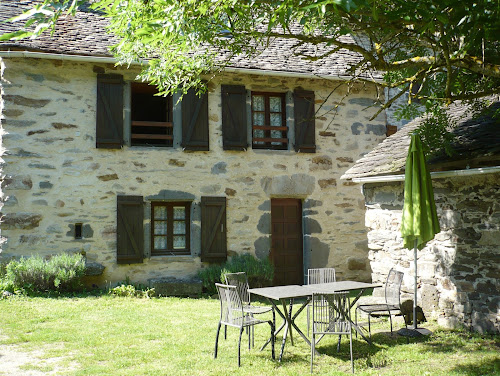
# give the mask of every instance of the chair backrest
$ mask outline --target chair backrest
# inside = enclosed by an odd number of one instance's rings
[[[385,296],[386,304],[400,307],[400,291],[404,273],[393,269],[391,269],[388,275],[385,287]]]
[[[236,287],[239,295],[243,304],[248,306],[250,303],[250,295],[248,291],[249,286],[247,276],[245,272],[237,272],[235,273],[227,273],[225,276],[225,281],[227,285],[237,286]]]
[[[221,322],[227,324],[240,326],[242,323],[244,314],[241,300],[237,291],[236,286],[233,286],[216,283],[216,287],[218,292],[221,307],[220,318]]]
[[[335,268],[317,268],[315,269],[308,269],[307,282],[309,284],[327,283],[332,282],[336,282]]]
[[[313,294],[312,299],[312,328],[314,333],[348,333],[351,331],[350,304],[349,294],[346,292],[335,292],[337,293],[319,294]]]

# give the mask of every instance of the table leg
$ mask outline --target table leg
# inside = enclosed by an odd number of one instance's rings
[[[302,305],[293,316],[291,319],[291,324],[295,329],[300,336],[310,345],[311,343],[307,337],[305,335],[297,326],[295,323],[295,320],[300,313],[305,309],[310,302],[311,301],[311,297],[307,297],[306,301],[302,304]]]
[[[277,312],[279,316],[283,319],[283,323],[279,326],[280,327],[275,329],[274,336],[276,337],[279,333],[286,325],[287,322],[286,317],[275,303],[275,301],[268,298],[269,303],[273,306],[275,312]],[[270,343],[271,339],[268,339],[261,348],[261,351],[265,349],[266,346]]]

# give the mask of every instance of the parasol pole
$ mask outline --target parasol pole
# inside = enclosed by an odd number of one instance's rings
[[[414,275],[415,273],[414,289],[413,310],[413,315],[414,327],[413,329],[417,330],[417,317],[416,313],[417,309],[416,310],[417,304],[417,252],[418,238],[415,239],[414,248],[414,264],[415,268]]]

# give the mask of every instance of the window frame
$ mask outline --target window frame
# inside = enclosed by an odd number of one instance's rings
[[[173,96],[164,97],[166,102],[165,115],[166,121],[147,121],[139,119],[134,119],[133,109],[134,93],[144,93],[154,95],[158,92],[156,87],[147,83],[131,81],[129,85],[129,114],[130,119],[129,124],[129,142],[131,147],[150,147],[173,148],[175,142],[173,122]],[[140,129],[140,127],[156,129],[165,128],[165,134],[145,132],[141,133],[136,130],[134,132],[134,127]],[[152,144],[145,143],[143,144],[134,142],[134,139],[141,140],[145,140],[150,139],[157,142]],[[144,137],[135,137],[133,136],[144,135]],[[158,142],[158,141],[166,143],[163,145]]]
[[[151,256],[180,255],[191,255],[190,242],[191,212],[191,201],[151,201],[150,234],[150,252]],[[164,236],[162,235],[155,235],[155,222],[162,221],[155,219],[154,212],[155,207],[160,207],[167,207],[167,234],[165,236],[167,240],[167,248],[163,250],[156,250],[154,244],[155,236]],[[173,231],[174,227],[173,208],[180,206],[184,207],[185,217],[184,216],[185,227],[185,231],[184,235],[186,240],[184,249],[174,249],[173,244],[173,238],[174,236]]]
[[[251,124],[252,146],[253,149],[275,150],[289,150],[290,139],[289,128],[286,119],[286,92],[273,92],[251,91],[250,94],[250,118]],[[270,118],[271,114],[270,107],[270,97],[281,97],[281,112],[282,126],[278,127],[272,126],[270,124]],[[254,112],[263,112],[261,111],[254,111],[254,96],[264,96],[264,126],[260,126],[254,125]],[[282,131],[282,137],[274,139],[280,141],[273,141],[271,134],[271,130]],[[257,138],[253,135],[255,130],[264,130],[264,138]],[[273,142],[280,142],[280,145],[272,145]],[[256,142],[264,142],[264,144],[256,144]],[[285,137],[283,137],[283,133],[285,133]],[[263,141],[255,141],[257,140],[265,140]]]

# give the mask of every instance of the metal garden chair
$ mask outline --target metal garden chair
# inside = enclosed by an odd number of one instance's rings
[[[311,353],[311,374],[313,371],[313,366],[316,344],[326,335],[349,335],[351,364],[352,371],[354,374],[354,369],[352,345],[352,328],[350,314],[350,300],[347,292],[337,292],[339,293],[321,294],[313,294],[312,299],[312,326]],[[337,346],[337,351],[340,351],[340,340]]]
[[[388,274],[385,286],[385,303],[373,304],[358,304],[355,315],[356,326],[358,322],[357,318],[358,310],[368,315],[368,330],[371,340],[371,317],[389,317],[391,330],[391,335],[393,331],[392,316],[402,316],[401,310],[400,293],[404,273],[393,269],[391,269]]]
[[[242,301],[238,292],[236,286],[226,285],[215,283],[219,296],[221,309],[220,312],[220,318],[217,330],[215,346],[214,358],[217,358],[218,348],[218,340],[221,326],[224,325],[225,327],[229,326],[239,328],[238,357],[238,366],[241,365],[240,355],[241,351],[241,339],[244,328],[248,328],[261,323],[268,323],[271,328],[271,338],[272,358],[275,359],[274,345],[275,341],[274,333],[275,329],[274,324],[271,320],[266,321],[257,319],[250,315],[244,312]]]
[[[336,282],[335,268],[314,268],[308,269],[307,280],[307,284],[314,284],[323,283]],[[310,313],[311,305],[307,305],[307,330],[308,336],[310,329]]]
[[[247,276],[245,272],[237,272],[235,273],[227,273],[225,276],[225,281],[227,285],[231,285],[236,286],[237,291],[241,299],[243,305],[243,309],[245,313],[251,316],[272,312],[273,324],[275,324],[275,315],[274,308],[270,306],[257,306],[251,304],[251,299],[249,291],[248,293],[249,285]],[[249,335],[252,339],[252,346],[254,345],[253,336],[249,330]],[[225,329],[225,339],[226,335],[227,326]]]

